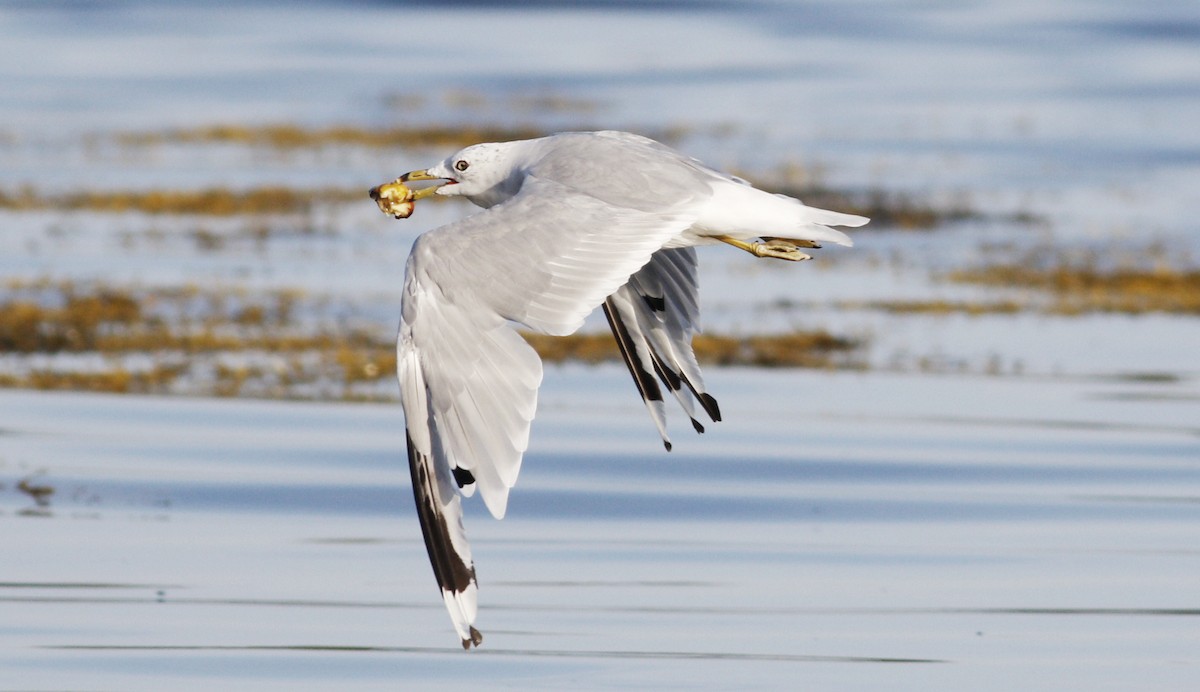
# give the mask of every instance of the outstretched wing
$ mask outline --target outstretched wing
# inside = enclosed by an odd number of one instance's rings
[[[695,217],[670,212],[652,213],[614,205],[562,185],[528,176],[519,195],[490,209],[420,236],[414,245],[406,266],[397,366],[406,421],[414,494],[430,559],[454,623],[465,647],[482,639],[475,628],[476,588],[474,568],[463,528],[459,492],[468,496],[478,489],[491,513],[498,518],[504,516],[509,489],[514,485],[528,441],[542,370],[537,355],[510,325],[510,320],[550,334],[569,334],[580,326],[589,312],[629,280],[663,244],[690,226]]]
[[[703,426],[695,417],[694,402],[698,401],[712,421],[720,421],[720,413],[716,400],[706,392],[692,346],[692,339],[699,327],[697,262],[693,248],[661,249],[623,286],[604,301],[604,311],[623,358],[646,405],[668,451],[672,447],[666,428],[664,398],[659,382],[677,399],[697,432],[704,432]]]

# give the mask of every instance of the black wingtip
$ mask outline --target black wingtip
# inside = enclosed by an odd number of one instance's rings
[[[457,552],[450,531],[449,519],[442,510],[436,474],[431,464],[431,460],[419,451],[406,431],[406,437],[413,492],[418,517],[433,572],[444,597],[447,592],[462,593],[476,582],[474,565]]]
[[[705,428],[699,421],[692,417],[691,422],[696,432],[701,434],[705,432]]]
[[[719,422],[722,420],[718,404],[715,398],[706,393],[699,393],[699,398],[702,405],[709,417],[715,422]]]
[[[479,647],[483,640],[481,632],[473,626],[469,626],[469,638],[463,639],[461,641],[464,650],[469,650],[472,645]]]
[[[670,452],[672,449],[672,443],[668,440],[664,439],[663,441],[664,447],[667,452]]]

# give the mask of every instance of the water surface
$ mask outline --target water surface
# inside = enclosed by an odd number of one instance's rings
[[[473,503],[467,517],[481,584],[483,649],[463,654],[440,604],[413,513],[401,451],[400,413],[395,406],[305,404],[0,392],[6,420],[0,442],[0,518],[11,554],[0,581],[0,665],[12,685],[51,689],[121,688],[366,689],[472,684],[503,688],[660,686],[718,689],[734,686],[1012,689],[1014,670],[1029,689],[1085,687],[1183,689],[1194,680],[1200,569],[1200,433],[1194,423],[1195,387],[1165,391],[1194,398],[1127,404],[1111,397],[1139,389],[1131,385],[841,374],[716,371],[709,376],[728,419],[700,437],[677,430],[675,452],[663,452],[622,371],[608,367],[550,370],[532,443],[507,519],[497,523]],[[41,507],[18,485],[53,488]],[[1033,417],[1039,408],[1064,405],[1063,414]]]

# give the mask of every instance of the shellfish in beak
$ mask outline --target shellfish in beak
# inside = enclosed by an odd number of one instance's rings
[[[437,189],[450,181],[430,175],[427,171],[411,171],[390,182],[371,188],[369,195],[377,204],[382,212],[393,216],[398,219],[407,218],[412,214],[415,208],[415,201],[434,194]],[[405,183],[412,181],[424,181],[427,180],[442,180],[442,184],[434,185],[417,190],[410,189]]]

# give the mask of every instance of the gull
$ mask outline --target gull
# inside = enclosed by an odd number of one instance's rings
[[[502,519],[526,449],[543,371],[539,356],[514,328],[514,323],[548,335],[570,335],[600,305],[665,447],[669,452],[663,389],[676,399],[698,433],[697,404],[714,423],[722,418],[716,400],[706,391],[691,343],[699,324],[696,246],[724,243],[760,257],[797,261],[811,258],[802,251],[828,242],[849,246],[851,239],[831,226],[858,227],[868,222],[864,217],[809,207],[796,199],[759,190],[740,178],[721,173],[656,141],[630,133],[607,131],[563,133],[537,139],[471,145],[428,169],[413,171],[369,191],[382,210],[400,218],[411,214],[415,200],[435,195],[464,197],[485,210],[418,236],[405,265],[397,362],[413,492],[426,547],[446,607],[464,650],[483,642],[476,624],[478,590],[476,573],[462,521],[462,499],[478,492],[493,517]],[[413,191],[406,184],[429,180],[429,186]]]

